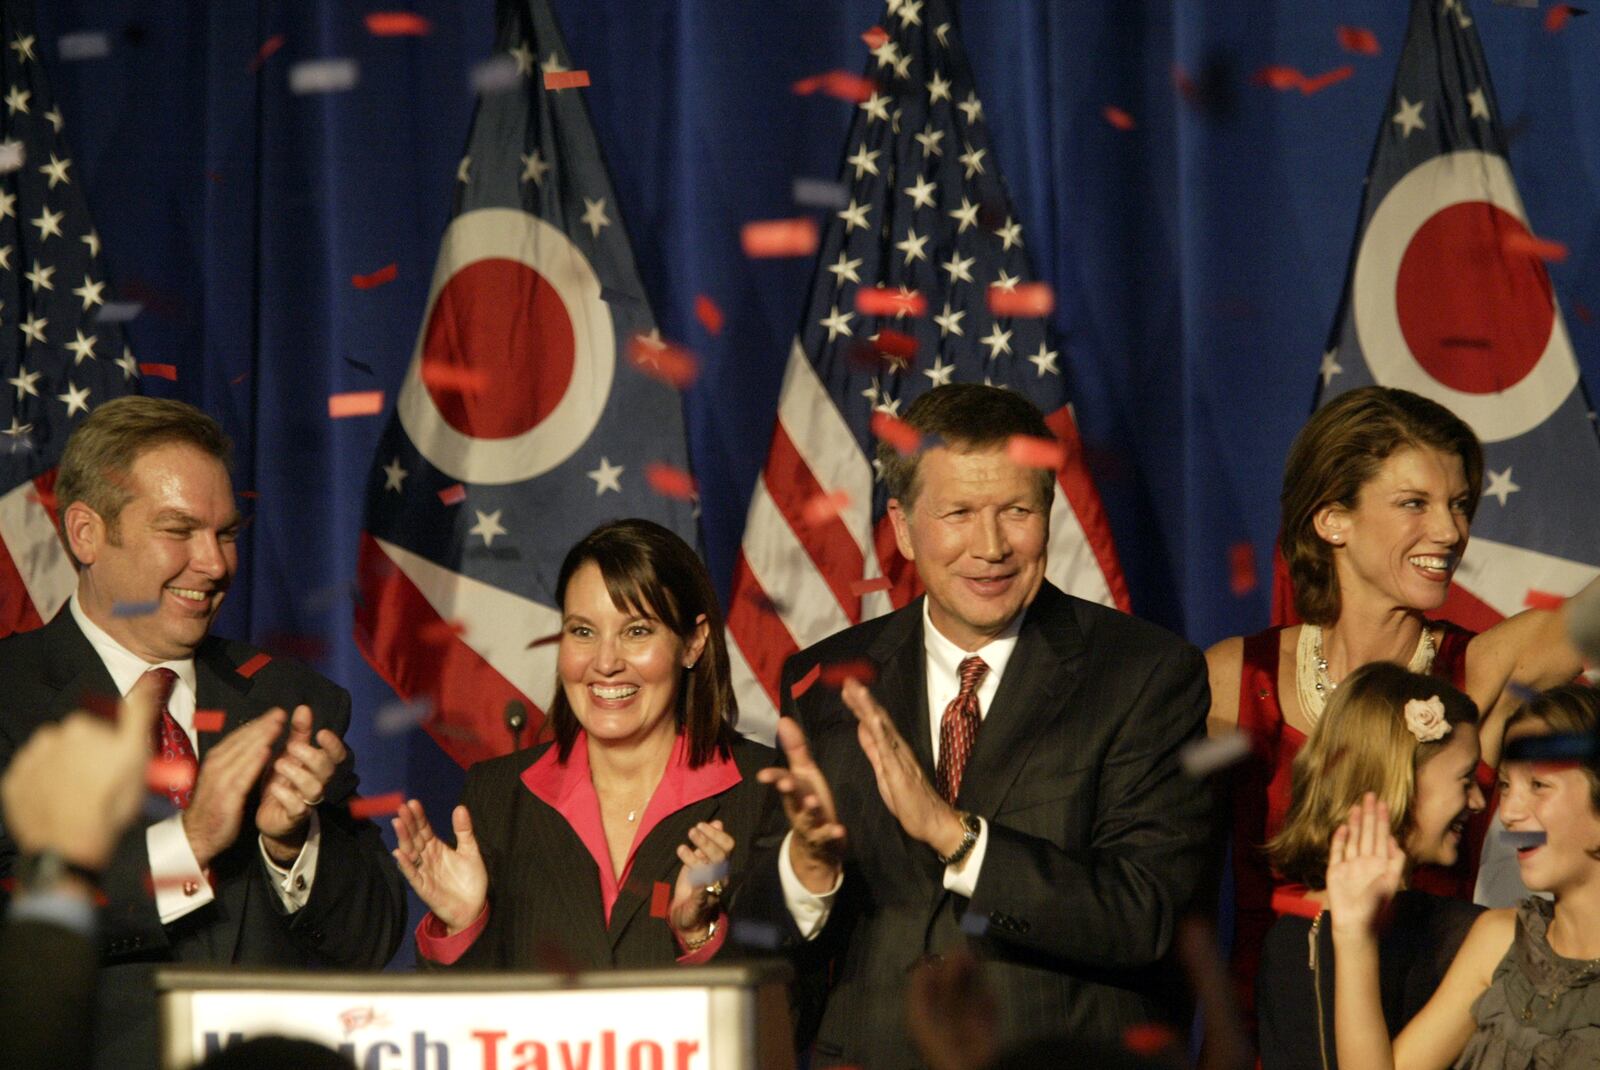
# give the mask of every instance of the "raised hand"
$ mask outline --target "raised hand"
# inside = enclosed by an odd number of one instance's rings
[[[735,845],[735,839],[725,831],[720,820],[698,823],[688,831],[689,843],[678,845],[677,854],[683,864],[677,877],[669,912],[670,923],[680,939],[689,944],[704,936],[706,929],[719,913],[728,859]]]
[[[190,805],[182,814],[182,826],[198,863],[203,868],[235,841],[240,830],[246,799],[268,763],[271,745],[283,729],[287,714],[281,709],[273,709],[231,732],[210,749],[200,764]]]
[[[283,865],[291,865],[302,847],[311,811],[324,801],[326,786],[348,753],[338,736],[328,728],[312,735],[312,712],[309,706],[299,705],[289,722],[288,742],[284,753],[273,763],[255,815],[257,829],[265,839],[269,854]]]
[[[470,814],[465,806],[457,805],[451,816],[457,847],[448,847],[433,831],[420,802],[412,798],[401,808],[391,822],[399,845],[393,853],[402,874],[421,898],[452,935],[471,925],[482,912],[487,898],[488,874],[473,832]]]
[[[1352,806],[1347,822],[1335,832],[1330,846],[1326,885],[1334,930],[1344,933],[1370,933],[1380,911],[1402,885],[1406,858],[1390,829],[1390,816],[1387,806],[1369,791],[1360,803]]]
[[[838,819],[830,787],[811,755],[803,732],[794,720],[783,716],[777,723],[777,738],[788,762],[788,768],[770,767],[757,772],[758,780],[778,789],[793,832],[790,842],[790,860],[800,881],[813,892],[826,892],[834,886],[841,870],[846,831]]]
[[[900,735],[890,717],[865,686],[853,679],[844,681],[842,699],[857,717],[859,742],[874,771],[881,798],[889,811],[900,823],[907,835],[931,847],[941,855],[952,854],[961,843],[965,832],[956,811],[943,799],[929,782],[913,750]]]

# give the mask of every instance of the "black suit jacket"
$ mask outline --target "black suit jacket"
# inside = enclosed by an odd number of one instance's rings
[[[319,808],[322,840],[310,898],[301,910],[287,915],[273,890],[252,823],[258,795],[248,798],[238,841],[212,862],[215,901],[164,927],[149,889],[150,869],[142,821],[123,838],[103,882],[108,902],[99,917],[100,952],[106,970],[100,986],[99,1065],[154,1066],[154,1006],[148,978],[153,964],[167,962],[297,968],[317,967],[382,968],[401,941],[406,911],[402,881],[373,823],[351,819],[346,806],[357,788],[352,755],[336,773]],[[58,720],[91,698],[117,695],[111,676],[67,608],[43,628],[0,640],[0,769],[38,726]],[[260,652],[247,644],[207,637],[195,654],[197,708],[224,710],[223,733],[200,735],[201,762],[212,744],[234,728],[276,706],[310,705],[316,731],[326,727],[343,737],[351,717],[348,693],[300,664],[278,657],[247,679],[236,670]],[[11,875],[16,846],[0,831],[0,876]]]
[[[1019,639],[979,732],[962,781],[958,805],[988,821],[987,850],[971,901],[946,891],[935,852],[908,837],[884,805],[858,740],[855,720],[835,689],[819,683],[793,691],[818,665],[865,659],[876,665],[875,693],[933,780],[933,746],[927,705],[922,601],[835,635],[790,658],[781,681],[784,713],[799,720],[833,792],[848,838],[845,880],[818,946],[836,955],[816,1042],[817,1066],[845,1063],[881,1069],[919,1065],[903,1028],[909,972],[924,956],[966,946],[986,962],[985,977],[1000,999],[1002,1044],[1044,1032],[1119,1043],[1126,1026],[1171,1016],[1157,973],[1179,916],[1207,869],[1211,806],[1208,794],[1178,769],[1178,749],[1202,736],[1210,695],[1199,651],[1170,633],[1125,614],[1066,595],[1046,582],[1024,616]],[[755,876],[746,894],[765,903],[769,919],[798,941],[773,866]]]
[[[681,865],[675,851],[695,823],[719,819],[736,843],[729,865],[727,901],[735,899],[754,852],[772,857],[788,826],[775,791],[756,780],[757,770],[776,763],[774,750],[742,738],[734,741],[732,755],[743,779],[725,791],[673,812],[654,827],[640,845],[607,927],[595,860],[563,816],[533,794],[521,780],[522,773],[552,745],[548,743],[477,764],[469,771],[463,797],[489,873],[490,918],[482,934],[454,965],[461,968],[588,969],[609,967],[656,968],[672,965],[681,953],[665,918],[653,916],[650,909],[654,884],[674,885]],[[732,954],[730,941],[718,957]]]
[[[44,921],[8,921],[0,926],[0,1065],[26,1067],[32,1070],[81,1070],[91,1058],[92,1011],[97,969],[95,948],[89,939],[68,928]]]

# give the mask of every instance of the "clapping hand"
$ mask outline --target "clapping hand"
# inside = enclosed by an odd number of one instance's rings
[[[689,944],[701,938],[720,910],[728,859],[735,845],[734,838],[725,831],[720,820],[700,822],[688,831],[689,843],[678,845],[677,854],[682,864],[676,882],[669,912],[670,923],[681,940]]]
[[[1378,914],[1401,887],[1407,858],[1390,830],[1390,815],[1387,807],[1369,791],[1360,803],[1352,806],[1347,822],[1335,832],[1330,846],[1326,884],[1334,931],[1355,934],[1370,933]]]
[[[399,845],[393,853],[402,874],[452,936],[471,925],[483,911],[487,899],[488,875],[473,832],[470,814],[465,806],[457,805],[451,815],[456,841],[455,849],[446,845],[433,831],[420,802],[412,798],[401,808],[391,822]]]
[[[286,749],[271,765],[255,818],[258,831],[264,836],[269,854],[282,865],[292,864],[303,845],[311,812],[324,801],[327,786],[339,766],[348,756],[348,751],[335,733],[326,728],[312,736],[312,712],[309,706],[299,705],[290,719]]]
[[[853,679],[845,680],[842,692],[843,701],[857,717],[859,742],[873,769],[881,799],[909,837],[932,847],[942,856],[952,853],[963,840],[964,831],[957,813],[938,793],[925,775],[912,747],[905,742],[888,714],[864,685]]]
[[[841,870],[846,831],[839,821],[829,785],[811,755],[803,732],[794,720],[783,716],[777,723],[777,739],[786,756],[788,768],[771,767],[760,770],[757,776],[761,782],[772,785],[779,791],[792,831],[790,860],[800,881],[813,892],[826,892],[834,886]]]

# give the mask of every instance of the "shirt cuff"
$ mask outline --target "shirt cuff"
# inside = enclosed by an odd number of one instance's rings
[[[681,953],[676,960],[679,964],[690,965],[700,964],[710,961],[718,952],[725,942],[728,928],[728,919],[725,913],[719,913],[715,920],[716,930],[706,943],[692,951],[686,950],[682,940],[674,929],[673,933]]]
[[[10,902],[8,916],[10,923],[32,922],[50,924],[91,938],[94,931],[94,913],[91,901],[83,896],[61,891],[44,891],[20,894]]]
[[[155,903],[161,923],[167,925],[213,901],[214,893],[194,854],[182,826],[181,813],[149,826],[146,830],[146,839]]]
[[[946,890],[969,899],[974,896],[987,845],[988,832],[987,821],[978,817],[979,831],[971,851],[960,861],[945,867],[943,878],[943,885]]]
[[[268,853],[263,837],[257,837],[262,859],[275,879],[271,882],[273,889],[287,913],[294,913],[303,908],[310,897],[320,845],[320,816],[314,808],[310,814],[306,837],[299,854],[292,866],[287,868],[278,864]]]
[[[445,966],[454,965],[479,938],[486,927],[489,916],[489,906],[487,902],[478,917],[468,926],[454,935],[448,934],[446,925],[432,912],[428,912],[418,924],[415,935],[418,952],[429,961]]]
[[[794,834],[791,829],[780,846],[778,863],[780,880],[786,905],[802,938],[808,941],[814,939],[823,928],[831,911],[833,901],[842,884],[843,878],[842,870],[832,889],[820,894],[812,892],[802,883],[794,869],[790,855],[791,841]]]

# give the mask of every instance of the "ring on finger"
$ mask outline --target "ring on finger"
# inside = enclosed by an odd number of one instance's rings
[[[705,886],[704,891],[706,897],[715,899],[721,897],[726,889],[725,881],[718,879]]]

